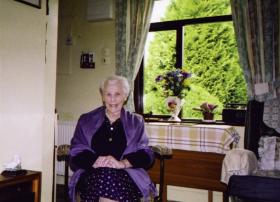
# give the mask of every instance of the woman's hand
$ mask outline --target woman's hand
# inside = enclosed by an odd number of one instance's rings
[[[108,167],[108,159],[107,161],[106,156],[99,156],[95,162],[94,161],[93,167],[95,168],[104,167]]]
[[[93,165],[94,168],[102,167],[106,167],[120,169],[127,168],[131,167],[131,165],[127,159],[119,161],[114,158],[115,157],[108,155],[110,156],[102,156],[98,157],[94,164]]]

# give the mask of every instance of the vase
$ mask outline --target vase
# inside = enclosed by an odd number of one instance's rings
[[[169,112],[171,113],[171,117],[167,120],[172,121],[180,122],[181,120],[178,115],[179,115],[180,112],[182,108],[184,100],[179,98],[180,97],[173,96],[169,96],[166,101],[167,107]]]

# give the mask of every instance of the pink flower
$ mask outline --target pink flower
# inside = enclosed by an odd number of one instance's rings
[[[177,102],[173,100],[168,102],[168,107],[171,109],[175,109],[177,106]]]
[[[202,111],[200,112],[207,113],[213,113],[213,112],[217,107],[219,105],[212,104],[205,102],[201,104],[200,107],[201,108],[192,108],[195,110]]]

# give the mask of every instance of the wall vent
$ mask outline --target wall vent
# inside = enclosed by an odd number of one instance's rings
[[[115,0],[87,0],[87,20],[90,21],[100,21],[111,20],[113,19],[114,1]]]

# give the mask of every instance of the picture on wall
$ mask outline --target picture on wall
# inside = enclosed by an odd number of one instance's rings
[[[40,9],[41,7],[41,0],[15,0],[15,1],[23,3],[27,5],[29,5]]]

